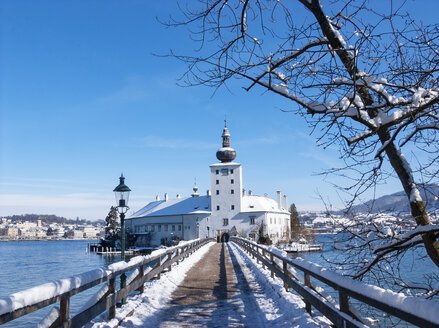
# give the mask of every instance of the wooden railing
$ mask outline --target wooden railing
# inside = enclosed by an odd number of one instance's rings
[[[289,258],[268,250],[262,246],[241,238],[234,237],[230,240],[240,246],[265,267],[271,271],[271,277],[277,276],[283,280],[285,289],[292,288],[302,297],[306,305],[306,310],[310,315],[313,307],[326,317],[337,327],[366,327],[358,316],[354,314],[355,310],[349,305],[349,298],[352,298],[419,327],[439,327],[439,302],[413,297],[406,296],[389,291],[348,278],[309,262],[302,260]],[[337,306],[331,304],[321,290],[311,285],[311,277],[335,289],[338,293],[339,302]],[[303,280],[297,276],[297,270],[302,272]]]
[[[58,302],[60,303],[59,309],[55,310],[55,319],[47,326],[54,327],[81,327],[109,308],[109,319],[115,318],[116,310],[116,305],[134,291],[143,292],[145,282],[155,277],[160,278],[160,274],[166,269],[170,270],[172,264],[183,260],[202,246],[211,241],[215,241],[212,237],[188,243],[153,253],[149,256],[139,256],[132,259],[128,262],[118,262],[106,268],[101,268],[43,285],[32,288],[19,293],[12,294],[8,297],[0,298],[0,325],[28,314]],[[101,290],[101,296],[90,304],[79,313],[70,318],[70,298],[75,295],[105,282],[109,282]],[[125,288],[116,290],[116,277],[131,271],[132,272]],[[145,265],[151,270],[145,270]],[[149,266],[155,262],[155,266]]]

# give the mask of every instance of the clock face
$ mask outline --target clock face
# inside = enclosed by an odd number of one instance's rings
[[[221,174],[224,175],[228,175],[228,169],[221,169]]]

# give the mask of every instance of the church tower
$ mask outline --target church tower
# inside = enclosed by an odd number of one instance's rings
[[[212,229],[218,237],[225,232],[229,232],[235,225],[233,220],[238,218],[241,211],[241,202],[243,193],[242,184],[242,168],[241,164],[233,162],[236,157],[236,151],[230,147],[230,133],[227,127],[226,120],[222,135],[222,147],[217,151],[216,156],[220,163],[210,165],[211,175],[211,219]]]

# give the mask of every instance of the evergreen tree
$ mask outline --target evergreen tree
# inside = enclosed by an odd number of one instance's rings
[[[300,222],[299,215],[296,208],[295,204],[293,202],[290,207],[290,222],[291,238],[296,238],[300,235],[302,228]]]
[[[106,225],[105,230],[105,238],[108,239],[113,239],[116,235],[117,237],[118,229],[117,212],[116,207],[112,206],[105,220]]]

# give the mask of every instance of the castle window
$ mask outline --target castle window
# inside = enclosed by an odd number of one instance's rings
[[[180,225],[178,225],[178,231],[181,231],[182,230],[182,226]]]
[[[216,180],[216,184],[219,184],[219,180]]]
[[[224,175],[228,175],[228,169],[221,169],[221,173],[224,177]]]
[[[219,190],[216,190],[216,195],[219,195]]]
[[[234,194],[234,190],[232,188],[231,190],[231,194]]]
[[[234,172],[233,168],[232,170],[231,168],[230,173],[233,174]]]
[[[253,225],[255,224],[255,218],[256,217],[252,216],[250,218],[250,224]]]
[[[175,231],[176,230],[175,225],[172,225],[172,231]]]
[[[218,204],[216,207],[217,210],[220,210],[220,206]]]
[[[234,179],[231,179],[231,184],[234,184]]]
[[[229,222],[228,218],[224,218],[223,221],[223,226],[228,226],[229,223],[228,220]]]
[[[168,231],[168,225],[164,225],[164,231]]]
[[[153,224],[151,227],[151,231],[154,232],[155,231],[155,227]]]
[[[219,174],[219,170],[216,170],[216,174],[218,175]]]
[[[161,225],[158,225],[158,231],[161,232]]]
[[[233,205],[231,205],[231,210],[234,210],[235,208],[235,206]]]

